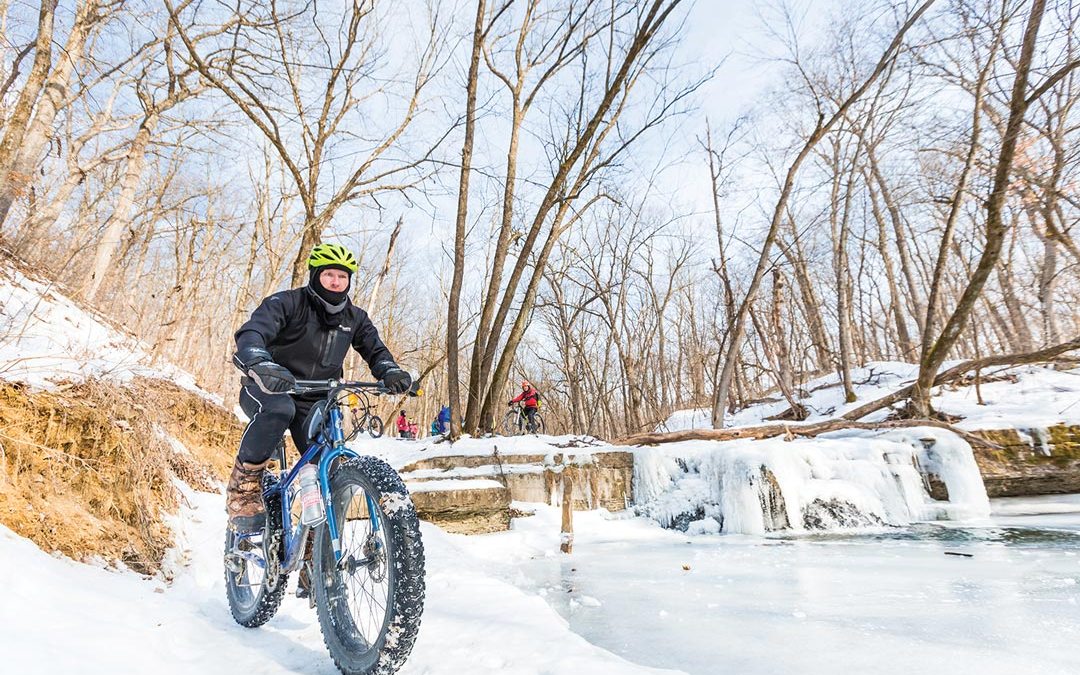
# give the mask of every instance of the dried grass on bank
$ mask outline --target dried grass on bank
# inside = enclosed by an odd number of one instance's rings
[[[177,493],[172,483],[173,475],[201,490],[216,490],[215,483],[234,454],[241,426],[225,411],[172,384],[141,381],[130,387],[109,383],[89,382],[72,385],[55,392],[34,392],[19,384],[0,383],[0,522],[47,551],[57,551],[78,561],[96,557],[122,562],[138,572],[155,572],[166,549],[171,545],[171,534],[162,517],[177,509]],[[163,429],[181,439],[191,453],[172,443]]]

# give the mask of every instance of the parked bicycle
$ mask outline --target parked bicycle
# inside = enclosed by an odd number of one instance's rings
[[[509,436],[527,434],[544,434],[544,424],[542,416],[539,412],[535,412],[533,416],[534,422],[530,423],[524,407],[520,405],[511,405],[503,418],[502,429],[504,435]]]
[[[356,434],[356,430],[367,431],[372,438],[380,438],[384,432],[384,422],[378,415],[373,412],[373,407],[365,392],[351,392],[348,402],[351,413],[352,428]]]
[[[285,592],[289,575],[306,565],[324,642],[336,666],[347,675],[395,673],[411,652],[419,627],[425,592],[424,552],[415,508],[399,475],[387,464],[376,457],[362,456],[346,446],[346,442],[362,432],[359,426],[346,436],[341,423],[350,395],[389,393],[380,383],[323,380],[298,381],[293,393],[326,393],[310,412],[305,427],[313,443],[290,470],[282,443],[278,450],[279,474],[265,473],[263,491],[267,515],[265,529],[253,535],[226,531],[224,563],[228,602],[234,619],[243,626],[260,627],[276,613]],[[304,561],[309,532],[313,532],[310,562]],[[312,472],[307,466],[314,463],[318,486],[306,484]]]

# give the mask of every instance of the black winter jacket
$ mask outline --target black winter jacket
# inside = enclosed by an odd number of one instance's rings
[[[238,351],[253,347],[267,349],[275,362],[283,366],[299,379],[317,379],[340,378],[343,374],[343,363],[350,344],[355,348],[368,364],[374,377],[381,380],[387,371],[396,366],[393,356],[382,341],[365,311],[347,301],[339,326],[328,327],[321,323],[313,303],[320,301],[312,295],[306,286],[276,293],[265,299],[234,335]]]

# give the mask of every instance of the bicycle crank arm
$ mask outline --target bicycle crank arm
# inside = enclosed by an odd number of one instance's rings
[[[266,566],[264,559],[253,551],[233,551],[225,555],[225,565],[233,572],[238,573],[243,570],[243,560],[254,564],[264,570]]]

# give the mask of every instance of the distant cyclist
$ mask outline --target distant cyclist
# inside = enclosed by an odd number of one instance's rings
[[[522,391],[518,396],[509,401],[509,406],[519,402],[522,405],[527,418],[527,429],[528,433],[533,433],[537,427],[535,417],[539,404],[540,394],[526,379],[521,382]]]
[[[307,414],[318,399],[290,396],[297,378],[308,379],[340,378],[343,374],[343,362],[351,345],[365,359],[373,375],[393,393],[404,393],[411,385],[411,376],[398,366],[365,311],[353,305],[348,297],[352,276],[358,268],[355,256],[341,245],[322,243],[313,248],[308,260],[309,285],[276,293],[264,299],[235,334],[237,350],[232,360],[243,373],[240,406],[251,420],[244,432],[227,488],[226,509],[232,529],[242,532],[260,531],[265,521],[261,480],[269,459],[287,428],[300,452],[306,451],[308,442],[303,425]]]

